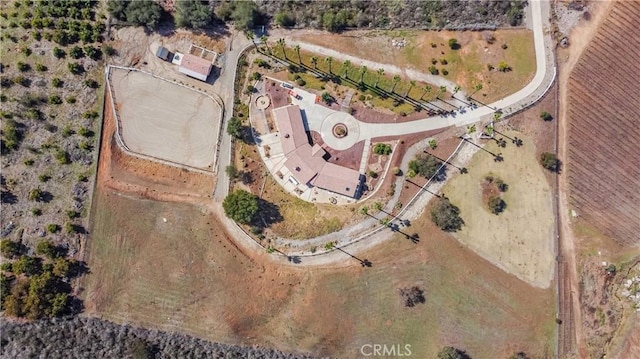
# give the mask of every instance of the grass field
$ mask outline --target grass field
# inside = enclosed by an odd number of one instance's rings
[[[435,66],[442,76],[458,84],[470,94],[474,92],[473,88],[476,83],[482,83],[484,88],[475,95],[482,101],[495,101],[522,88],[532,79],[536,69],[532,31],[523,29],[505,29],[491,32],[494,38],[493,44],[489,44],[482,32],[422,31],[357,31],[346,35],[328,34],[318,35],[312,34],[299,37],[298,40],[322,46],[364,59],[397,66],[402,69],[413,69],[429,74],[429,68],[432,64],[432,59],[436,61]],[[496,68],[500,61],[505,61],[513,70],[506,73],[495,70],[489,71],[486,65],[490,64]],[[451,50],[447,44],[450,38],[455,38],[461,46],[459,50]],[[399,48],[391,46],[391,39],[406,40],[406,46]],[[387,89],[392,86],[392,76],[381,80],[381,87]],[[397,88],[397,93],[402,93],[409,87],[406,79]],[[410,92],[411,97],[421,96],[421,85]],[[339,62],[334,64],[335,73],[342,74]],[[326,66],[323,57],[319,57],[318,66]],[[375,76],[376,69],[369,69],[370,76]],[[292,51],[290,58],[296,60],[298,56]],[[443,75],[443,70],[447,71],[448,75]],[[440,60],[446,60],[446,65]]]
[[[499,264],[528,282],[541,287],[549,287],[554,268],[553,231],[554,226],[551,188],[546,181],[542,167],[538,164],[532,140],[516,132],[505,132],[511,137],[516,136],[523,139],[524,145],[519,148],[509,142],[505,148],[499,148],[494,141],[487,142],[485,149],[494,153],[502,153],[504,162],[495,162],[491,155],[481,150],[476,153],[467,168],[470,173],[463,175],[458,175],[449,182],[443,190],[453,203],[459,207],[465,224],[462,230],[456,233],[457,238],[486,258]],[[499,177],[509,186],[503,197],[507,205],[503,213],[496,215],[490,212],[483,201],[481,185],[488,174]],[[502,137],[496,133],[496,138]]]
[[[88,314],[116,321],[187,333],[215,341],[273,346],[285,350],[304,351],[319,355],[350,358],[360,357],[359,348],[366,343],[411,344],[414,357],[422,358],[433,357],[442,345],[453,345],[466,350],[474,359],[506,357],[517,351],[524,351],[537,358],[552,357],[554,322],[553,292],[532,287],[495,267],[435,228],[424,218],[415,222],[411,229],[420,234],[418,245],[399,237],[359,256],[370,259],[373,268],[363,268],[356,262],[344,268],[294,268],[272,264],[263,254],[249,258],[234,247],[211,215],[201,208],[186,204],[156,202],[99,189],[94,203],[93,228],[88,260],[91,271],[84,284]],[[411,309],[401,305],[398,288],[417,284],[425,290],[426,302]]]

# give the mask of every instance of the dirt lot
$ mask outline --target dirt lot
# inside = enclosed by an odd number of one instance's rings
[[[457,174],[442,190],[459,209],[466,225],[455,236],[463,243],[506,270],[533,285],[546,288],[551,284],[554,267],[554,252],[553,248],[554,232],[552,193],[535,155],[535,148],[529,138],[514,132],[508,132],[507,136],[523,138],[524,145],[518,148],[509,142],[505,148],[499,148],[494,141],[488,142],[484,148],[493,153],[502,153],[504,162],[495,162],[493,156],[481,150],[474,157],[467,167],[469,174]],[[502,196],[507,205],[503,213],[496,215],[489,211],[482,199],[482,184],[489,173],[502,179],[510,187]]]
[[[183,165],[212,171],[220,125],[221,108],[214,100],[204,95],[161,79],[140,72],[111,68],[110,83],[113,90],[125,145],[133,152]]]
[[[494,38],[493,44],[488,44],[485,39],[488,34],[483,32],[417,31],[354,31],[343,35],[320,33],[309,33],[293,37],[298,40],[322,46],[355,56],[384,64],[394,65],[402,69],[412,69],[427,73],[432,59],[437,61],[436,66],[442,75],[442,70],[447,70],[449,74],[444,77],[458,84],[470,94],[474,91],[473,86],[477,83],[483,83],[483,89],[475,96],[489,102],[499,99],[522,88],[532,79],[536,69],[532,34],[530,30],[517,29],[490,31]],[[487,64],[492,64],[495,68],[500,61],[504,61],[512,67],[512,71],[507,73],[488,70]],[[456,38],[461,46],[459,50],[451,50],[448,45],[449,38]],[[395,40],[407,40],[406,46],[400,48],[394,47],[391,42]],[[442,64],[442,59],[446,60],[446,65]],[[506,49],[501,48],[503,44],[507,45]]]

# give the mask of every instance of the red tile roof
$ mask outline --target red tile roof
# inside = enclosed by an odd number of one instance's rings
[[[199,74],[203,76],[208,76],[211,70],[212,64],[211,62],[203,58],[199,57],[189,54],[183,54],[182,61],[180,67],[185,69]]]

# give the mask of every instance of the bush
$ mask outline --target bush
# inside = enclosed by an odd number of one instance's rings
[[[441,166],[442,162],[433,156],[425,154],[418,154],[414,159],[409,162],[409,169],[415,173],[420,175],[426,178],[430,178],[436,174]]]
[[[275,15],[274,20],[276,24],[282,27],[291,27],[295,26],[296,22],[295,18],[288,13],[284,11],[280,11]]]
[[[56,224],[48,224],[46,227],[47,232],[52,233],[56,233],[60,231],[60,226]]]
[[[77,100],[75,96],[70,96],[65,99],[67,103],[72,104],[76,103]]]
[[[411,287],[401,288],[399,291],[401,297],[406,307],[413,307],[417,304],[423,303],[425,302],[424,291],[416,286]]]
[[[459,208],[451,203],[447,198],[442,197],[437,200],[431,210],[431,218],[434,224],[435,224],[444,231],[449,232],[454,232],[460,229],[464,223],[461,217],[459,216],[460,212]]]
[[[211,11],[207,5],[198,0],[185,0],[176,2],[175,23],[177,27],[182,27],[198,29],[207,26],[211,21]]]
[[[117,52],[114,47],[110,46],[112,45],[106,44],[108,45],[104,45],[103,48],[104,53],[108,56],[112,56],[116,54],[117,54]]]
[[[388,144],[382,143],[378,143],[374,146],[373,151],[374,153],[380,155],[389,155],[392,151],[392,149],[390,145]]]
[[[323,92],[321,95],[321,97],[322,101],[329,105],[334,101],[333,97],[327,92]]]
[[[102,51],[90,45],[84,47],[84,51],[86,55],[90,58],[94,60],[98,60],[101,56],[102,55]]]
[[[27,63],[24,63],[20,61],[18,61],[16,65],[17,65],[18,70],[22,72],[26,72],[31,70],[31,66]]]
[[[44,72],[48,70],[48,69],[45,65],[41,64],[36,64],[36,70],[40,72]]]
[[[17,242],[12,241],[9,239],[3,239],[0,243],[0,253],[6,258],[10,259],[16,257],[20,255],[23,249],[23,245]]]
[[[306,85],[306,81],[304,79],[300,78],[299,77],[296,81],[296,83],[300,86],[304,86]]]
[[[258,198],[254,195],[244,190],[236,190],[225,198],[223,202],[223,207],[225,214],[230,218],[239,223],[246,224],[251,222],[258,209]]]
[[[63,101],[62,100],[59,95],[50,95],[48,99],[48,103],[51,104],[55,104],[57,105],[62,104]]]
[[[99,87],[99,83],[96,81],[92,79],[88,79],[84,82],[86,86],[93,89],[97,89]]]
[[[62,80],[58,78],[54,78],[51,80],[52,86],[58,88],[62,87],[64,83],[63,80]]]
[[[456,50],[460,48],[460,46],[457,40],[458,39],[452,38],[448,40],[448,44],[449,46],[452,50]]]
[[[42,174],[38,176],[40,182],[44,183],[48,182],[51,178],[52,177],[46,174]]]
[[[54,56],[59,59],[63,58],[66,56],[66,52],[63,50],[57,47],[54,47],[53,52]]]
[[[251,77],[253,80],[257,80],[256,81],[261,79],[262,78],[262,74],[258,72],[254,72]]]
[[[45,256],[48,258],[53,259],[59,256],[59,250],[54,244],[47,240],[41,240],[36,246],[36,254]]]
[[[81,127],[78,131],[78,135],[79,134],[84,137],[92,137],[94,134],[94,132],[89,129],[85,127]]]
[[[154,29],[158,24],[163,12],[161,7],[154,1],[138,1],[116,0],[111,0],[107,2],[107,9],[110,14],[119,20],[128,22],[137,25],[145,26],[149,29]],[[177,8],[181,9],[180,4],[188,1],[177,1]]]
[[[34,164],[35,161],[32,159],[26,159],[24,162],[24,163],[26,166],[30,166]]]
[[[236,179],[239,175],[239,172],[236,166],[234,165],[229,165],[225,167],[225,172],[230,179],[232,180]]]
[[[547,152],[543,152],[540,157],[540,161],[543,167],[548,170],[552,172],[560,172],[561,162],[555,154]]]
[[[376,178],[378,177],[377,173],[375,171],[371,170],[368,173],[370,177],[375,179]]]
[[[511,67],[504,61],[500,61],[500,62],[498,65],[498,70],[502,72],[507,72],[511,71]]]
[[[437,355],[437,359],[470,359],[470,357],[464,353],[464,352],[452,347],[444,347]]]
[[[429,72],[433,75],[438,75],[439,72],[438,69],[434,66],[433,65],[428,67]]]
[[[542,111],[539,117],[545,121],[549,121],[553,120],[553,118],[551,114],[546,111]]]
[[[244,127],[241,120],[235,117],[231,117],[228,123],[227,128],[227,133],[233,137],[237,139],[241,139],[243,137]]]
[[[503,199],[498,196],[491,196],[488,201],[488,205],[493,214],[498,214],[502,212],[503,212],[506,207],[506,204]]]
[[[39,201],[42,200],[44,193],[38,188],[31,190],[28,195],[29,200],[35,201]]]
[[[76,75],[80,74],[84,72],[84,68],[81,64],[77,63],[68,63],[68,69],[71,73]]]
[[[75,46],[70,50],[69,55],[74,59],[78,59],[84,57],[85,54],[84,53],[83,49],[78,46]]]
[[[59,164],[69,164],[70,162],[69,154],[64,150],[60,149],[58,149],[55,154],[55,158]]]

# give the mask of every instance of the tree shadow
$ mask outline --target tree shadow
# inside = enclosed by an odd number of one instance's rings
[[[299,256],[287,256],[288,261],[292,263],[297,264],[301,263],[301,260]]]
[[[257,216],[260,220],[260,222],[255,224],[260,227],[262,226],[266,228],[276,223],[282,222],[283,218],[279,210],[279,206],[259,198],[258,201],[258,211]]]
[[[336,247],[335,249],[336,249],[348,255],[354,259],[355,259],[360,263],[362,267],[372,267],[372,262],[365,258],[366,259],[361,259],[347,252],[341,248]]]
[[[15,195],[10,191],[8,191],[2,190],[0,194],[0,202],[3,204],[14,204],[18,202],[18,197]]]

